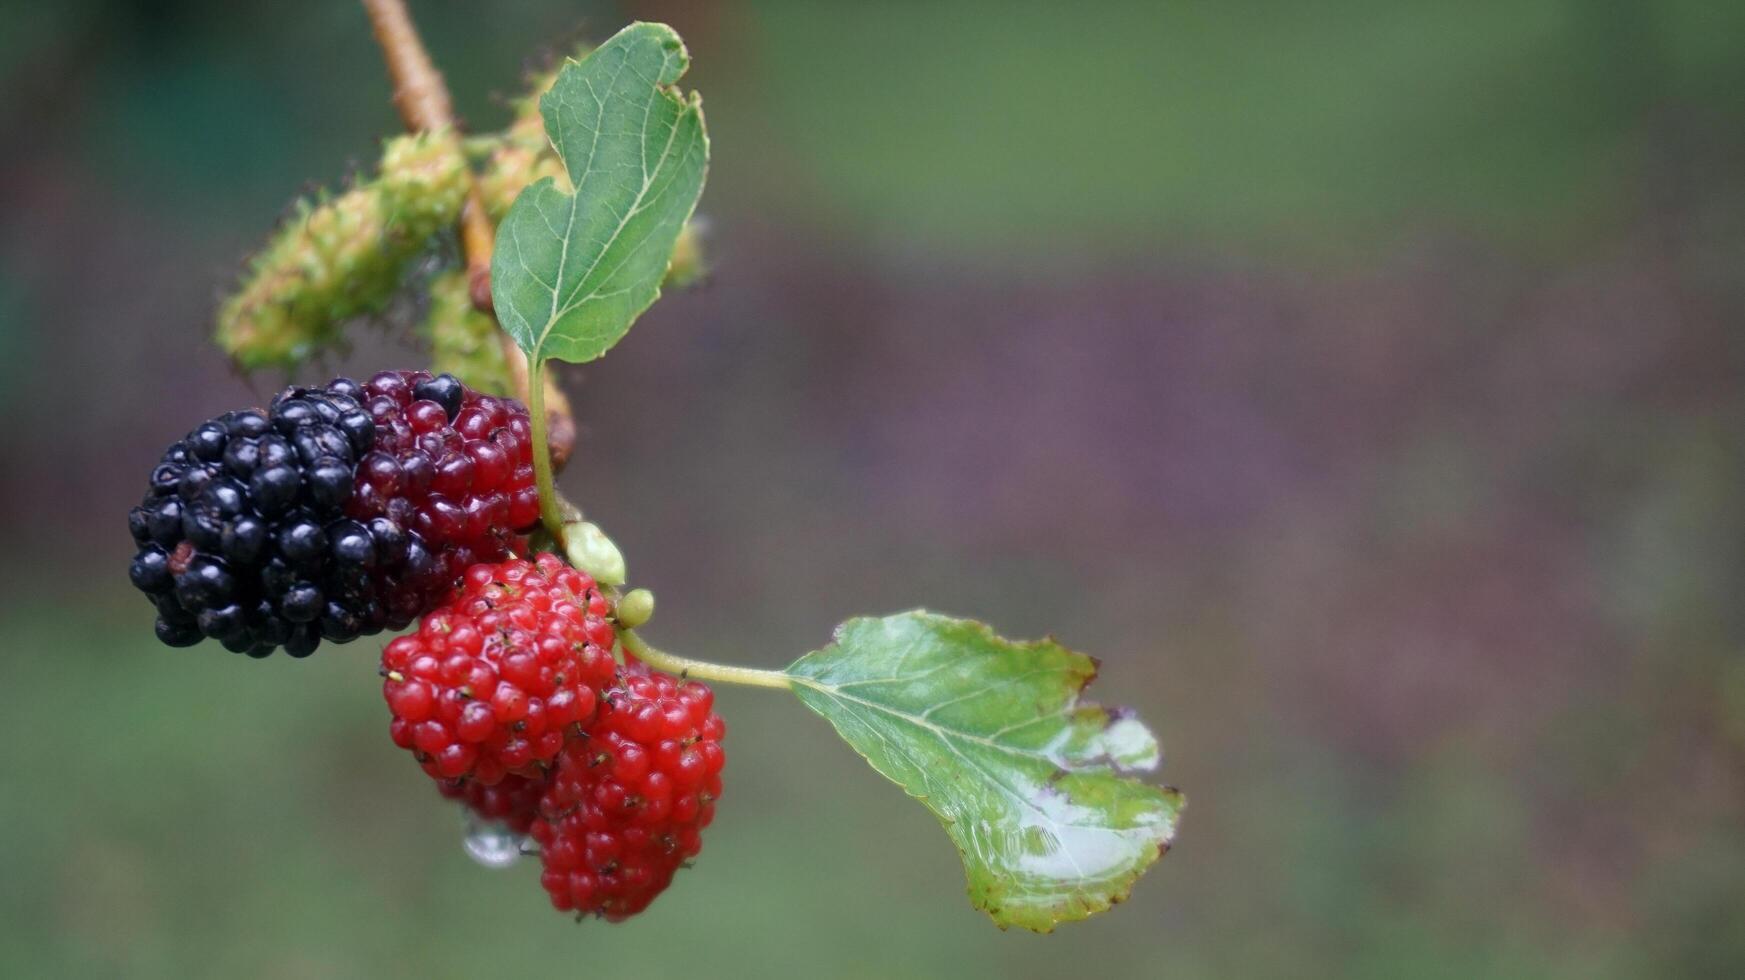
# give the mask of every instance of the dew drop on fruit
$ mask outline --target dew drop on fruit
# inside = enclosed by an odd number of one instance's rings
[[[469,813],[463,845],[466,852],[474,861],[488,868],[505,868],[514,864],[522,855],[524,849],[530,850],[535,846],[528,836],[516,833],[500,822],[479,818]]]

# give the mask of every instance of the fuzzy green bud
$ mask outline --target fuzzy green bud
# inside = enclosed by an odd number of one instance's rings
[[[473,389],[496,395],[513,395],[513,386],[496,323],[490,316],[477,310],[471,301],[467,275],[464,270],[454,269],[439,274],[431,279],[428,286],[429,306],[420,330],[432,347],[432,373],[452,373]]]
[[[678,288],[689,286],[701,279],[708,272],[704,262],[698,219],[693,217],[682,228],[675,242],[671,258],[662,285]]]
[[[455,221],[467,191],[467,165],[454,140],[445,133],[391,138],[385,145],[378,176],[339,195],[298,204],[295,212],[254,259],[241,287],[219,307],[216,341],[244,368],[291,367],[339,341],[345,320],[382,309],[398,290],[407,267],[428,245],[434,234]]]

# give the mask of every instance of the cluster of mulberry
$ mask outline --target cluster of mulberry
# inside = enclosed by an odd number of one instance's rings
[[[640,912],[668,886],[676,870],[697,854],[721,790],[723,722],[712,710],[713,695],[707,686],[654,672],[633,659],[620,666],[610,653],[616,640],[607,602],[588,576],[547,554],[535,560],[473,566],[453,599],[425,617],[418,632],[392,641],[384,651],[382,668],[394,742],[413,753],[444,795],[459,800],[477,815],[539,843],[543,884],[555,908],[617,921]]]
[[[696,853],[721,791],[723,725],[707,686],[658,674],[619,651],[611,601],[592,578],[550,554],[519,558],[539,517],[529,418],[520,403],[474,392],[446,373],[383,372],[362,383],[341,377],[322,387],[288,387],[265,409],[235,410],[201,424],[166,450],[129,522],[137,548],[129,577],[157,608],[156,635],[173,647],[213,638],[230,650],[262,658],[279,649],[301,658],[321,644],[420,625],[385,645],[380,665],[393,742],[411,753],[444,795],[540,849],[543,886],[557,909],[619,921],[644,909]]]

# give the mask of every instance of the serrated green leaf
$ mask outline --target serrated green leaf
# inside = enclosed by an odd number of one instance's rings
[[[656,299],[678,236],[695,207],[705,178],[709,145],[696,93],[686,97],[672,87],[689,65],[688,55],[678,35],[665,25],[636,22],[581,60],[567,64],[540,102],[546,130],[563,161],[573,194],[544,177],[521,192],[500,226],[492,266],[494,304],[499,321],[529,356],[579,362],[597,358],[622,337],[636,317]]]
[[[1086,918],[1125,898],[1138,877],[1169,848],[1184,799],[1176,790],[1147,784],[1127,774],[1156,766],[1159,749],[1149,730],[1132,714],[1078,700],[1097,672],[1096,661],[1050,640],[1023,643],[1002,639],[981,623],[917,611],[879,618],[856,618],[840,626],[831,645],[801,658],[786,671],[800,700],[825,718],[877,770],[934,811],[963,857],[971,900],[998,923],[1047,932],[1060,922]]]

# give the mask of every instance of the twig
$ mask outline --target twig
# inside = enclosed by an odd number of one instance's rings
[[[450,93],[425,48],[403,0],[362,0],[394,85],[394,103],[408,131],[446,132],[461,153]],[[490,274],[495,234],[469,167],[469,193],[460,213],[458,231],[467,273],[470,298],[477,309],[493,316]],[[549,414],[549,439],[554,467],[561,469],[574,447],[576,430],[567,396],[546,376],[541,379]],[[534,405],[531,380],[524,356],[507,333],[499,329],[499,343],[516,392],[524,404]]]
[[[444,81],[432,62],[417,33],[405,4],[399,0],[363,0],[395,88],[393,99],[409,131],[436,130],[453,124],[452,104]]]

